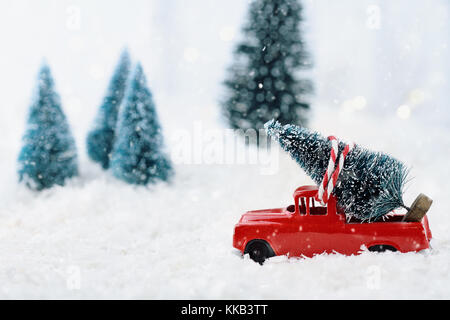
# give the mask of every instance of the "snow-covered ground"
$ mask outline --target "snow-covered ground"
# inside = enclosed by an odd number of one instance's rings
[[[410,166],[412,178],[404,195],[409,204],[422,191],[435,200],[428,216],[434,237],[431,250],[419,253],[364,253],[359,256],[324,255],[309,259],[272,258],[262,267],[235,254],[231,245],[233,226],[245,210],[290,205],[293,188],[311,182],[288,156],[280,151],[271,161],[273,171],[262,170],[268,164],[210,164],[202,150],[180,144],[180,128],[195,142],[204,139],[202,146],[223,127],[218,118],[218,101],[223,77],[247,6],[246,1],[135,1],[131,7],[127,1],[39,1],[10,0],[0,3],[0,35],[4,44],[0,66],[0,87],[4,88],[0,104],[0,298],[190,298],[213,299],[394,298],[450,298],[450,219],[447,211],[450,206],[449,170],[450,142],[448,21],[449,5],[444,1],[395,1],[393,5],[379,4],[381,16],[378,26],[375,18],[377,1],[342,1],[339,6],[331,1],[306,1],[307,29],[316,64],[313,74],[317,85],[311,126],[325,134],[332,134],[375,150],[387,151]],[[142,60],[157,103],[169,148],[173,153],[183,147],[193,153],[184,160],[177,158],[176,177],[172,185],[161,184],[148,189],[132,187],[116,180],[86,159],[84,140],[120,50],[127,43],[134,58]],[[78,144],[81,175],[67,186],[35,194],[16,184],[15,163],[34,80],[42,55],[47,56]],[[394,28],[395,39],[390,38],[389,28]],[[78,26],[76,11],[81,12]]]

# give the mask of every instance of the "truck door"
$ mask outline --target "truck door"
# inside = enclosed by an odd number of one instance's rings
[[[291,248],[292,254],[297,256],[304,255],[308,257],[325,252],[329,252],[331,237],[329,233],[330,229],[330,217],[328,213],[327,207],[323,206],[319,203],[315,201],[313,197],[305,197],[299,199],[299,213],[294,221],[296,231],[294,235]]]

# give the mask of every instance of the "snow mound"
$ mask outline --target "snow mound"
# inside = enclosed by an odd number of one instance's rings
[[[412,174],[416,176],[404,197],[409,204],[419,192],[425,192],[436,201],[428,214],[434,237],[432,250],[407,254],[393,253],[381,254],[365,252],[361,256],[322,255],[309,259],[272,258],[262,267],[245,257],[240,257],[232,247],[233,226],[245,210],[283,206],[291,203],[291,194],[295,186],[312,183],[287,155],[280,153],[278,170],[272,175],[262,175],[257,165],[176,165],[177,176],[172,185],[161,184],[148,188],[130,186],[116,180],[85,159],[81,164],[81,177],[63,188],[59,187],[36,195],[16,185],[12,178],[8,185],[2,184],[0,207],[0,298],[60,298],[237,299],[370,298],[450,298],[449,270],[450,252],[449,224],[446,212],[449,202],[445,185],[438,182],[450,173],[441,170],[445,160],[444,155],[432,156],[437,150],[426,140],[444,136],[442,131],[422,129],[410,123],[400,126],[386,126],[392,130],[377,131],[376,124],[362,118],[354,126],[354,119],[343,120],[338,128],[331,119],[340,117],[325,117],[330,111],[317,116],[315,130],[331,130],[344,138],[358,138],[357,142],[390,152],[414,166]]]

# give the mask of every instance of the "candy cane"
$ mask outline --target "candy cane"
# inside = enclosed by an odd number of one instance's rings
[[[317,198],[323,206],[328,202],[329,197],[332,193],[336,185],[341,171],[344,165],[345,158],[348,154],[354,147],[354,143],[347,144],[339,158],[339,161],[335,170],[335,165],[338,153],[338,140],[333,136],[328,137],[332,144],[332,146],[330,154],[330,158],[327,169],[324,175],[322,182],[319,187]]]
[[[325,194],[328,183],[328,182],[332,176],[333,171],[335,166],[336,159],[338,154],[338,140],[333,136],[327,137],[329,138],[327,139],[331,141],[331,151],[327,169],[324,175],[322,182],[319,186],[318,195],[318,199],[321,203],[323,206],[327,201],[327,195],[323,195]]]

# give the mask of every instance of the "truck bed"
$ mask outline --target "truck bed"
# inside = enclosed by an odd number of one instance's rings
[[[370,222],[373,223],[399,223],[403,222],[404,215],[393,215],[389,216],[386,216],[374,222]],[[368,223],[355,218],[350,218],[352,219],[346,220],[347,225],[348,224],[355,224]]]

